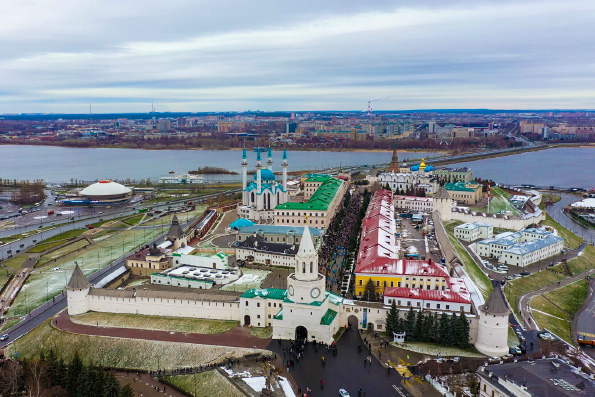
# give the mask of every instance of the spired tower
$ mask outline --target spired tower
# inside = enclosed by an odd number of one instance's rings
[[[511,310],[507,305],[502,291],[498,282],[494,287],[492,292],[485,304],[478,308],[479,314],[479,321],[476,341],[475,346],[481,353],[491,356],[501,356],[508,353],[509,349],[507,340],[508,338],[508,320]]]
[[[257,193],[259,196],[262,192],[262,167],[260,150],[257,150],[256,168],[257,182]],[[263,208],[257,208],[260,210]],[[259,202],[260,204],[260,199]]]
[[[453,201],[450,197],[448,192],[444,186],[440,186],[440,187],[433,199],[434,204],[433,207],[434,210],[439,212],[442,220],[445,221],[452,219],[452,213]]]
[[[314,246],[309,227],[305,226],[299,249],[295,257],[295,272],[288,276],[288,295],[290,299],[297,303],[304,304],[309,304],[323,298],[325,289],[325,279],[323,275],[318,272],[318,254]]]
[[[391,161],[388,168],[388,172],[390,172],[399,173],[400,171],[398,158],[397,147],[397,140],[395,139],[393,151]]]
[[[268,150],[267,169],[271,171],[272,171],[273,162],[272,159],[272,150],[270,145],[269,144]]]

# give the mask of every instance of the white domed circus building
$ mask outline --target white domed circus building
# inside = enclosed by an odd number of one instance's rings
[[[133,192],[131,189],[121,184],[108,180],[101,180],[101,181],[94,183],[83,189],[76,196],[60,201],[60,203],[67,205],[107,205],[125,202],[131,199]]]

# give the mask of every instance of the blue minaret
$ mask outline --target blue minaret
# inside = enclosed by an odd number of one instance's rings
[[[262,193],[262,182],[261,173],[262,167],[260,150],[257,149],[256,169],[257,179],[257,193],[260,194]]]
[[[283,180],[283,189],[286,193],[287,191],[287,169],[288,165],[286,149],[285,147],[283,151],[282,162],[282,168],[283,172],[282,176]]]
[[[271,171],[272,171],[272,167],[273,163],[272,158],[272,150],[270,144],[268,148],[268,152],[267,169]]]

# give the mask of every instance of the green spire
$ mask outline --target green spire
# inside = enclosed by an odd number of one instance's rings
[[[268,157],[272,157],[272,150],[270,145],[269,144],[268,151]]]
[[[244,146],[243,151],[242,159],[247,159],[247,156],[246,149]]]
[[[284,147],[282,159],[285,160],[287,159],[286,147],[285,149]]]
[[[257,150],[257,159],[255,160],[260,161],[261,161],[260,149],[258,147]]]

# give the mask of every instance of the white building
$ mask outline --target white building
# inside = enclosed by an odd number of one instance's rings
[[[394,301],[396,306],[403,308],[427,309],[440,311],[463,312],[467,314],[472,313],[472,303],[471,296],[463,279],[457,278],[449,278],[450,287],[446,290],[398,287],[396,288],[386,288],[384,291],[384,304],[389,307]]]
[[[185,174],[181,175],[160,177],[158,181],[159,184],[202,184],[204,180],[203,181],[203,177],[195,175],[189,174]]]
[[[247,158],[246,149],[243,150],[242,165],[242,205],[238,207],[238,216],[259,222],[262,221],[272,221],[275,207],[288,201],[287,174],[288,161],[285,149],[283,155],[282,169],[283,169],[282,183],[277,182],[272,169],[273,162],[271,149],[269,146],[268,153],[267,167],[263,169],[261,162],[261,158],[260,151],[257,152],[256,172],[252,182],[248,183],[247,170],[248,163]]]
[[[433,175],[434,166],[426,165],[423,161],[419,164],[414,165],[410,168],[410,172],[385,172],[381,173],[377,176],[377,180],[383,188],[387,183],[391,190],[395,191],[398,189],[404,191],[411,188],[423,188],[426,192],[426,194],[434,194],[438,188],[438,184],[437,180]]]
[[[454,228],[454,236],[458,239],[470,242],[481,238],[486,239],[493,237],[493,226],[489,224],[482,222],[472,222],[470,223],[466,223],[459,225]]]
[[[481,257],[497,258],[499,262],[507,265],[524,266],[552,256],[561,252],[564,246],[564,239],[543,228],[529,228],[518,232],[505,232],[497,235],[493,238],[482,240],[476,243],[476,251]]]

